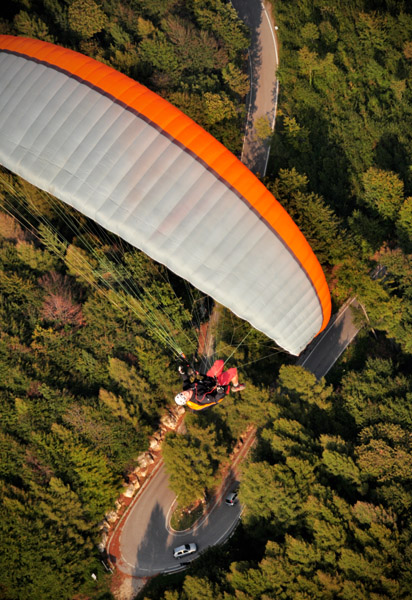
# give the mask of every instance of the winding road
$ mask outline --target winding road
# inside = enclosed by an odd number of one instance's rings
[[[241,510],[239,503],[234,506],[227,506],[220,497],[209,513],[198,522],[193,529],[185,532],[178,532],[171,529],[169,523],[169,517],[172,511],[175,498],[168,486],[168,477],[162,464],[152,479],[150,485],[140,496],[138,502],[127,518],[121,539],[121,550],[122,570],[132,575],[143,577],[154,573],[174,571],[181,568],[181,562],[188,562],[196,558],[197,554],[192,555],[185,559],[179,561],[173,558],[173,547],[195,541],[200,551],[219,543],[219,541],[226,538],[236,526],[240,516]],[[142,527],[142,523],[146,523],[146,528]]]
[[[131,575],[143,577],[161,572],[168,572],[181,569],[181,563],[196,559],[199,553],[191,555],[185,559],[177,560],[173,558],[173,548],[182,544],[195,541],[200,552],[226,538],[236,526],[240,516],[241,508],[239,502],[232,507],[225,504],[221,497],[217,499],[209,513],[196,523],[195,527],[185,532],[176,532],[169,527],[169,516],[174,505],[175,496],[168,487],[168,477],[162,464],[150,482],[150,486],[139,496],[138,501],[128,515],[120,540],[121,554],[118,568]]]
[[[185,564],[197,558],[200,552],[228,538],[236,526],[241,515],[242,507],[238,502],[233,506],[226,505],[224,500],[228,492],[238,485],[237,467],[246,455],[255,439],[255,429],[250,429],[233,461],[222,486],[210,503],[205,515],[189,530],[181,532],[174,531],[170,526],[169,519],[175,503],[175,496],[169,488],[167,475],[162,459],[158,463],[154,472],[117,526],[106,549],[111,562],[123,573],[130,576],[143,578],[159,573],[168,573],[184,568]],[[193,541],[198,545],[198,552],[183,560],[173,559],[173,547]]]

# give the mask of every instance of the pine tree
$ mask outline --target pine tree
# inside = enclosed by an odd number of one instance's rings
[[[219,593],[217,591],[216,586],[211,583],[207,578],[203,578],[188,576],[185,579],[183,588],[185,596],[187,600],[220,600],[224,597]]]
[[[191,440],[184,436],[173,433],[167,435],[163,447],[163,456],[167,472],[169,473],[170,485],[177,497],[179,505],[183,507],[193,505],[197,500],[202,499],[207,488],[211,488],[214,482],[213,471],[209,455],[204,449],[193,447]]]
[[[106,26],[108,19],[106,15],[96,3],[92,0],[76,0],[70,4],[68,10],[68,20],[71,30],[82,38],[89,38],[100,31]]]
[[[369,206],[376,209],[382,217],[392,220],[396,219],[403,200],[404,187],[403,183],[397,174],[385,171],[372,167],[362,176],[363,190],[363,200]]]
[[[99,398],[100,402],[104,404],[113,414],[117,418],[121,418],[125,420],[130,422],[134,427],[138,427],[139,421],[139,416],[135,414],[136,412],[136,405],[131,405],[127,406],[124,400],[121,396],[117,396],[113,393],[101,388],[99,391]]]
[[[236,94],[243,97],[248,93],[249,89],[249,80],[247,74],[243,73],[234,63],[229,63],[222,69],[222,75],[223,79],[230,89]]]

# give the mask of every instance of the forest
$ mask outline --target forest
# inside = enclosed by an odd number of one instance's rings
[[[169,434],[162,448],[173,488],[187,504],[217,486],[219,473],[247,423],[257,426],[257,444],[244,465],[239,495],[245,509],[240,526],[227,544],[206,551],[182,574],[152,580],[139,597],[156,600],[312,599],[377,600],[412,599],[412,386],[411,371],[412,331],[412,8],[407,0],[348,0],[344,2],[272,0],[280,51],[278,112],[265,184],[290,213],[311,244],[327,276],[335,310],[355,294],[364,309],[355,317],[364,325],[359,335],[325,379],[319,381],[261,334],[219,306],[216,353],[237,365],[247,385],[244,393],[201,415],[186,414],[186,435]],[[180,385],[170,345],[176,343],[190,355],[196,350],[196,333],[212,314],[213,302],[138,251],[4,169],[0,174],[0,499],[0,598],[11,600],[68,598],[110,598],[110,575],[105,575],[97,548],[99,524],[120,493],[124,482]],[[78,50],[112,66],[155,90],[190,116],[239,156],[246,112],[248,32],[229,3],[219,0],[13,0],[0,8],[0,33],[34,37]],[[385,268],[380,278],[370,276],[378,265]],[[98,585],[89,577],[98,572]]]

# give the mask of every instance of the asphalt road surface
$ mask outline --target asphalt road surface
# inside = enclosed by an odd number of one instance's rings
[[[318,379],[325,376],[358,333],[361,328],[354,322],[353,313],[350,307],[361,308],[356,299],[351,299],[342,308],[331,320],[326,329],[313,341],[299,358],[296,364],[304,367],[315,374]]]
[[[248,114],[243,148],[241,160],[251,171],[262,176],[266,174],[271,138],[263,140],[256,137],[255,123],[258,119],[265,118],[272,132],[274,128],[277,103],[278,89],[276,74],[278,63],[278,56],[275,30],[272,22],[269,3],[264,4],[261,0],[231,0],[234,7],[251,32],[251,44],[249,49],[250,77],[251,88],[248,99]]]
[[[224,503],[224,498],[219,499],[210,512],[196,524],[194,529],[184,532],[177,532],[170,529],[168,522],[175,498],[168,486],[168,477],[162,464],[151,480],[150,483],[140,495],[126,519],[120,538],[120,549],[121,555],[118,559],[116,566],[129,575],[144,577],[162,572],[170,572],[181,568],[181,563],[189,562],[197,558],[200,552],[210,546],[217,544],[229,536],[231,532],[236,526],[241,514],[241,507],[238,502],[233,506],[229,506]],[[177,560],[173,558],[173,547],[194,541],[198,546],[198,552],[187,557]]]

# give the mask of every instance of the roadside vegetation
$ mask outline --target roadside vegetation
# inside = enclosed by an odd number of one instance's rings
[[[173,529],[177,531],[182,531],[186,530],[190,528],[203,516],[204,512],[204,505],[200,500],[196,504],[192,504],[189,508],[177,508],[173,513],[170,520],[170,524]]]
[[[217,353],[238,366],[247,389],[202,415],[186,415],[186,435],[169,434],[163,448],[172,486],[184,508],[213,488],[238,439],[250,423],[256,425],[258,443],[244,468],[239,497],[245,508],[243,523],[226,546],[208,551],[184,574],[152,583],[140,597],[169,600],[296,599],[392,600],[411,598],[412,422],[412,178],[412,12],[408,2],[368,0],[341,3],[273,1],[281,45],[279,111],[266,183],[306,235],[327,274],[335,308],[355,293],[369,317],[361,334],[327,378],[319,382],[261,334],[223,310],[216,335]],[[212,306],[170,273],[69,210],[58,210],[52,198],[8,173],[0,173],[0,503],[0,596],[6,600],[42,600],[79,597],[110,598],[109,584],[96,549],[98,525],[121,491],[123,483],[180,386],[176,365],[148,315],[167,307],[168,328],[181,344],[194,339],[194,323],[206,322]],[[247,82],[243,72],[248,35],[230,5],[222,0],[74,0],[9,1],[1,10],[0,31],[56,42],[97,58],[146,84],[186,112],[234,152],[240,154]],[[369,275],[378,264],[386,268],[385,276],[374,280]],[[134,295],[126,286],[132,279],[143,284]]]

